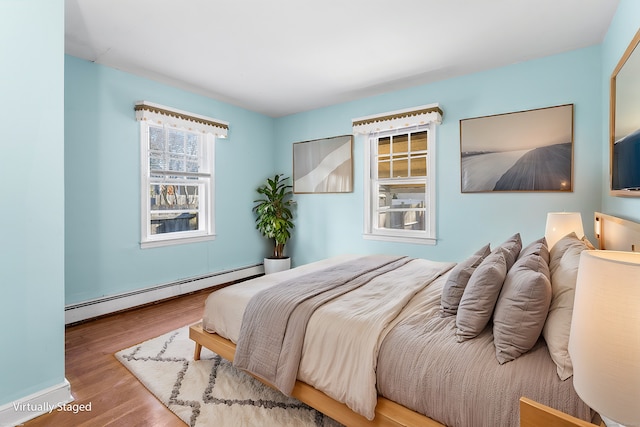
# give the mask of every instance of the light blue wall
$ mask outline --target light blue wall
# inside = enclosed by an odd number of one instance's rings
[[[66,304],[73,303],[214,272],[258,264],[267,252],[267,243],[254,228],[251,206],[256,195],[255,190],[273,170],[274,155],[272,151],[274,128],[274,119],[211,99],[70,56],[65,56],[65,109],[66,271]],[[230,122],[229,139],[216,141],[215,163],[216,187],[216,241],[140,250],[140,158],[139,125],[135,120],[133,105],[138,100],[145,100]]]
[[[602,44],[603,57],[602,64],[602,84],[603,102],[601,122],[603,122],[602,137],[603,143],[601,155],[604,160],[602,172],[604,185],[603,190],[603,204],[602,211],[609,214],[628,218],[634,220],[640,220],[640,198],[609,197],[609,129],[608,125],[609,119],[609,113],[610,77],[617,64],[636,33],[640,28],[640,1],[634,0],[621,0],[608,32]],[[636,56],[638,53],[638,48],[636,48]]]
[[[357,137],[354,144],[355,190],[351,194],[297,195],[298,204],[295,235],[289,249],[296,265],[341,253],[368,253],[377,252],[400,253],[440,260],[459,260],[486,242],[497,244],[516,232],[520,232],[525,243],[543,235],[547,211],[582,211],[588,236],[593,237],[590,219],[600,203],[602,114],[600,46],[580,50],[408,89],[281,118],[276,123],[277,169],[286,173],[292,171],[292,143],[300,141],[351,133],[351,118],[438,102],[444,111],[444,121],[438,129],[437,164],[437,226],[438,244],[434,246],[378,242],[362,239],[363,223],[363,137]],[[460,158],[459,119],[545,107],[574,103],[574,191],[570,193],[534,193],[460,194]]]
[[[64,0],[2,0],[0,4],[0,114],[2,118],[2,136],[0,140],[0,181],[3,187],[0,205],[0,280],[2,292],[0,299],[0,343],[0,406],[64,382],[64,157],[63,98]]]

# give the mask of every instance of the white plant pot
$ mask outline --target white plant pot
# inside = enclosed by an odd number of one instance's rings
[[[265,274],[270,274],[290,269],[291,261],[290,256],[285,258],[264,258],[264,266]]]

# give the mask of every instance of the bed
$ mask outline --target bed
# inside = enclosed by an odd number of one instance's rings
[[[523,245],[517,233],[493,248],[482,247],[457,264],[392,256],[342,255],[230,286],[212,293],[207,299],[202,323],[190,327],[190,337],[197,343],[194,356],[197,360],[203,345],[260,379],[348,426],[517,426],[519,422],[519,399],[521,395],[583,420],[591,420],[595,414],[574,394],[567,350],[571,308],[567,300],[581,251],[594,248],[587,241],[568,235],[549,251],[543,238]],[[596,236],[600,239],[612,217],[596,214]],[[291,300],[293,294],[307,302],[279,305],[281,300]],[[294,319],[292,328],[272,313],[282,314],[283,319]]]

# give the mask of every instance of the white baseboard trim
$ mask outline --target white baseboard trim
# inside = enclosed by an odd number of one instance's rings
[[[249,266],[186,279],[120,294],[108,296],[65,306],[65,325],[146,304],[181,295],[218,285],[247,278],[264,273],[264,268],[262,264]]]
[[[70,384],[65,378],[64,382],[40,391],[19,400],[0,406],[0,427],[18,426],[32,419],[49,412],[61,410],[65,410],[65,405],[73,401],[70,388]]]

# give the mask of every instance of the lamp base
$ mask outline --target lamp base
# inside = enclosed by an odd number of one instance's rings
[[[606,426],[607,427],[633,427],[631,426],[625,426],[609,419],[606,417],[602,415],[600,415],[602,420]]]

